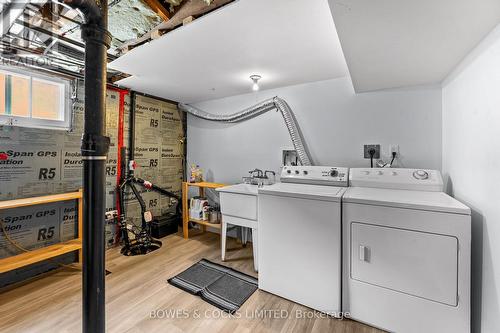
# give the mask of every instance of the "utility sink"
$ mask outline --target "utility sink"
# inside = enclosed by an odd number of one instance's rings
[[[227,226],[231,225],[243,227],[242,243],[246,244],[248,237],[248,230],[252,228],[252,237],[254,264],[255,271],[258,271],[258,234],[257,230],[258,226],[257,200],[259,185],[246,184],[244,183],[215,189],[220,193],[220,201],[222,217],[221,236],[221,257],[223,261],[225,260],[226,244]]]
[[[254,185],[245,183],[241,183],[241,184],[232,185],[223,187],[216,189],[220,192],[235,193],[252,195],[257,195],[258,191],[258,185]]]
[[[220,193],[221,214],[252,220],[257,220],[257,202],[258,186],[249,184],[238,184],[215,189]]]

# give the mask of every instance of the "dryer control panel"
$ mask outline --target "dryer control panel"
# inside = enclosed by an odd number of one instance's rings
[[[421,191],[432,191],[443,192],[443,180],[440,172],[436,170],[420,169],[390,168],[351,168],[349,178],[350,186],[363,187],[385,188],[392,189],[412,190]]]
[[[349,169],[344,167],[316,166],[284,166],[282,169],[280,178],[281,182],[298,183],[319,185],[340,186],[348,186],[348,177]]]

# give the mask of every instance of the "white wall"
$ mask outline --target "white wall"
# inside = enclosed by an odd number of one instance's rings
[[[389,144],[400,144],[401,166],[441,169],[441,87],[424,87],[358,94],[354,93],[351,82],[347,77],[269,90],[200,103],[194,105],[210,113],[233,113],[265,99],[277,95],[287,101],[295,114],[315,164],[354,167],[369,166],[369,161],[362,158],[362,144],[381,143],[383,156],[388,159]],[[197,163],[208,172],[208,179],[225,183],[238,182],[253,168],[279,171],[281,160],[281,149],[293,147],[280,113],[272,111],[246,122],[234,124],[224,124],[205,121],[188,115],[187,143],[188,163]]]
[[[448,191],[460,200],[472,208],[472,256],[473,332],[491,333],[500,331],[500,198],[500,26],[498,26],[469,56],[443,84],[443,170],[448,179]]]

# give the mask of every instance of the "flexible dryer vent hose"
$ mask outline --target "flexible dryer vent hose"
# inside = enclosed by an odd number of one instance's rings
[[[312,161],[306,147],[304,145],[300,131],[293,113],[286,101],[278,97],[274,97],[266,100],[233,114],[225,114],[221,115],[208,113],[193,106],[181,103],[179,105],[179,109],[202,119],[213,121],[234,123],[250,119],[269,111],[276,109],[280,112],[284,120],[294,147],[302,164],[307,166],[312,165]]]

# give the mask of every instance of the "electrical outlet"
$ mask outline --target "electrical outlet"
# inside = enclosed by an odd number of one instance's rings
[[[282,152],[282,164],[283,166],[290,165],[294,165],[292,166],[299,165],[300,165],[300,163],[298,155],[296,150],[292,149],[283,149]]]
[[[398,155],[399,155],[399,145],[395,144],[390,144],[389,147],[389,151],[392,156],[393,151],[394,152]]]
[[[370,144],[368,145],[364,145],[364,158],[367,159],[371,159],[369,158],[371,157],[369,152],[372,148],[373,149],[375,150],[375,154],[373,156],[374,159],[379,159],[380,157],[380,144]]]

